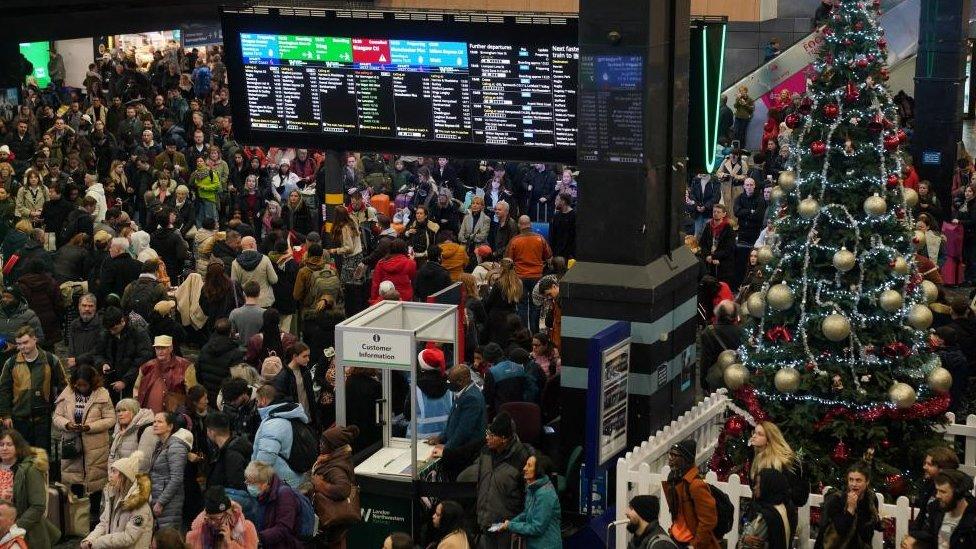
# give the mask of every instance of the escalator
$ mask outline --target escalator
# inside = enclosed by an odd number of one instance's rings
[[[747,133],[746,148],[754,149],[759,146],[762,136],[762,129],[775,96],[785,89],[795,92],[804,93],[806,86],[806,75],[816,57],[817,51],[823,39],[820,30],[816,30],[786,49],[777,57],[762,65],[722,92],[729,98],[730,107],[740,86],[747,86],[751,97],[757,98],[754,114]],[[893,93],[898,91],[898,82],[911,82],[914,75],[915,59],[917,49],[921,0],[902,0],[889,6],[880,18],[888,44],[888,63],[891,74],[889,81]]]

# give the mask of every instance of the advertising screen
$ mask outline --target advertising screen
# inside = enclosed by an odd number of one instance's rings
[[[36,80],[38,85],[41,89],[47,87],[50,82],[49,74],[47,69],[49,60],[50,42],[45,41],[41,42],[20,43],[19,46],[20,53],[30,62],[33,67],[32,74]]]
[[[357,18],[329,12],[319,17],[297,17],[224,13],[223,22],[231,89],[234,100],[234,127],[246,141],[288,145],[479,157],[571,161],[576,158],[576,101],[579,54],[575,19],[565,18],[498,16],[473,20],[473,16],[454,14],[422,14],[424,22],[397,12],[370,12],[374,16]]]

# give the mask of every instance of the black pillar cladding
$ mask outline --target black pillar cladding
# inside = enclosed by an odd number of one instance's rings
[[[957,158],[957,147],[962,135],[962,127],[966,61],[968,49],[968,16],[970,12],[970,0],[922,0],[919,27],[919,42],[915,81],[915,111],[912,153],[920,178],[931,181],[942,204],[950,204],[951,179]]]

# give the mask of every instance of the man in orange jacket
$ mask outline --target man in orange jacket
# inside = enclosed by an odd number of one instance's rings
[[[669,465],[671,469],[667,480],[662,483],[664,492],[672,517],[672,525],[669,533],[675,541],[686,546],[690,545],[697,549],[719,549],[719,544],[713,532],[718,519],[715,501],[707,484],[700,476],[699,471],[695,464],[697,446],[695,440],[690,438],[678,442],[669,450]]]

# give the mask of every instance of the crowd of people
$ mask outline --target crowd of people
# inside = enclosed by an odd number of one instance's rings
[[[561,547],[559,499],[550,480],[556,458],[523,441],[506,403],[535,407],[544,423],[557,418],[560,371],[560,279],[575,259],[576,172],[567,166],[244,146],[235,139],[220,47],[187,51],[173,43],[139,64],[131,51],[104,48],[88,70],[84,89],[28,84],[13,118],[0,120],[0,248],[4,282],[0,294],[0,422],[0,547],[14,533],[23,547],[49,548],[71,530],[87,532],[83,548],[162,547],[342,547],[360,509],[348,510],[358,488],[353,466],[382,443],[372,404],[380,395],[379,371],[364,367],[345,368],[345,387],[335,387],[334,326],[380,300],[422,301],[457,282],[464,291],[464,353],[455,364],[452,349],[430,344],[418,350],[417,395],[409,395],[407,376],[394,375],[394,432],[401,437],[413,425],[434,446],[443,479],[477,482],[474,507],[448,500],[437,502],[419,544],[432,547],[508,546],[513,538],[539,548]],[[88,501],[90,524],[56,523],[44,493],[56,481],[69,488],[72,501]],[[336,425],[336,391],[345,391],[347,425]],[[52,77],[63,74],[63,57],[51,50]],[[410,422],[410,398],[418,399],[416,422]]]

